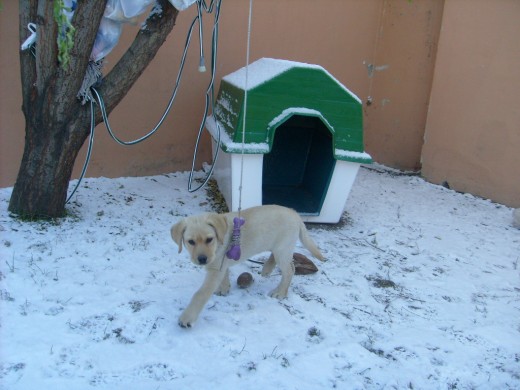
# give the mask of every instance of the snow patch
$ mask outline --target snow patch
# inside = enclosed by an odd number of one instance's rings
[[[292,107],[284,110],[268,124],[268,128],[274,127],[280,124],[281,121],[293,115],[297,115],[312,116],[319,117],[330,130],[334,133],[334,128],[325,118],[320,111],[303,107]]]
[[[208,116],[206,120],[206,127],[209,132],[215,140],[218,140],[219,130],[220,132],[220,139],[221,145],[224,145],[227,153],[240,153],[244,147],[244,152],[249,154],[254,153],[269,153],[269,147],[268,143],[248,143],[244,144],[235,142],[231,139],[229,135],[224,129],[222,125],[217,126],[217,122],[213,116]]]
[[[351,151],[339,149],[336,148],[334,152],[336,156],[340,157],[356,159],[371,160],[371,156],[368,153],[364,152]]]
[[[68,206],[68,218],[50,222],[22,222],[11,217],[7,209],[12,188],[0,189],[0,296],[1,318],[0,387],[11,390],[40,389],[208,389],[277,389],[281,390],[350,389],[519,389],[519,308],[520,231],[511,226],[512,208],[427,183],[422,178],[371,166],[360,169],[344,210],[343,222],[337,225],[306,224],[328,262],[315,262],[320,272],[293,278],[288,298],[280,302],[266,294],[279,283],[280,272],[262,278],[260,265],[251,262],[230,268],[232,287],[228,296],[212,296],[193,329],[180,329],[176,320],[204,279],[204,270],[191,264],[186,250],[180,253],[169,235],[171,226],[186,216],[212,211],[217,192],[188,192],[188,171],[141,178],[86,178]],[[236,277],[247,270],[255,277],[249,289],[237,288]],[[300,244],[295,251],[311,256]],[[205,177],[205,172],[195,172],[195,180]],[[254,258],[265,262],[268,253]]]
[[[361,104],[361,101],[358,97],[341,83],[335,77],[322,67],[318,65],[279,59],[267,58],[262,58],[246,66],[225,76],[223,80],[240,89],[249,91],[284,73],[293,68],[302,68],[317,69],[323,71],[343,89]]]

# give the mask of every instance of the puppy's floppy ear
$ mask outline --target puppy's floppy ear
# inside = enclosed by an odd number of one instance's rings
[[[183,244],[183,236],[184,232],[186,229],[186,223],[184,219],[172,226],[171,230],[171,234],[173,241],[177,244],[179,248],[178,253],[181,253]]]
[[[223,214],[211,214],[208,218],[208,224],[213,227],[216,232],[217,238],[220,243],[223,244],[224,240],[224,238],[228,229],[228,227],[227,220]]]

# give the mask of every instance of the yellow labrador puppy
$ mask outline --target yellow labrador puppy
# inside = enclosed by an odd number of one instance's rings
[[[278,286],[269,295],[279,299],[285,298],[294,273],[293,252],[298,239],[317,259],[324,261],[323,257],[313,240],[309,236],[304,224],[299,215],[294,210],[281,206],[269,205],[249,208],[242,211],[240,216],[246,222],[239,228],[240,240],[236,241],[239,222],[237,212],[222,214],[208,213],[185,218],[171,227],[172,238],[179,248],[179,254],[184,244],[190,255],[191,260],[194,264],[206,267],[206,276],[202,285],[192,298],[189,304],[180,317],[179,325],[183,327],[191,327],[198,317],[201,311],[213,293],[225,295],[229,292],[230,285],[228,268],[256,254],[269,250],[272,254],[262,269],[262,276],[270,275],[276,264],[281,269],[282,277]]]

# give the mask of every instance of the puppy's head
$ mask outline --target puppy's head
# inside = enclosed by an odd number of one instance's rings
[[[204,266],[210,264],[215,258],[216,251],[219,245],[222,245],[227,229],[227,223],[226,219],[223,215],[215,214],[204,214],[196,216],[188,217],[180,221],[171,227],[171,232],[172,238],[179,248],[179,253],[181,253],[183,244],[189,252],[191,260],[194,264]]]

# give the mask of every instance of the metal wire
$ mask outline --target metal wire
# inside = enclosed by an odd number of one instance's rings
[[[111,137],[119,144],[125,146],[131,146],[140,143],[152,136],[160,128],[170,111],[178,92],[194,27],[197,21],[199,22],[200,52],[201,57],[200,66],[204,63],[202,28],[202,14],[201,9],[208,13],[212,13],[215,7],[215,18],[212,37],[211,78],[205,96],[205,108],[203,118],[199,127],[188,184],[188,189],[190,193],[198,190],[207,184],[213,172],[218,156],[219,147],[217,147],[212,163],[211,168],[202,184],[194,189],[191,188],[196,158],[202,132],[204,129],[209,108],[210,106],[213,113],[214,97],[214,87],[218,41],[218,26],[220,15],[221,0],[212,0],[209,5],[203,0],[197,0],[198,11],[189,28],[180,64],[173,91],[165,110],[160,119],[153,129],[143,136],[137,139],[130,141],[124,141],[116,136],[115,132],[111,128],[103,98],[96,88],[90,87],[100,108],[104,123]],[[88,146],[87,155],[81,174],[76,185],[66,202],[68,203],[78,188],[86,172],[91,156],[94,138],[95,120],[95,109],[94,102],[91,101],[91,123],[90,138]],[[220,127],[217,122],[217,145],[220,145]]]
[[[221,1],[222,0],[217,0],[216,4],[214,25],[212,35],[212,46],[211,69],[211,77],[205,96],[205,108],[197,136],[188,183],[188,190],[190,193],[199,190],[207,184],[213,173],[218,157],[220,147],[221,135],[221,130],[217,120],[215,121],[217,129],[217,144],[210,169],[202,183],[195,188],[192,188],[193,176],[195,169],[196,158],[202,133],[205,127],[209,107],[211,107],[212,113],[214,109],[214,85],[216,69],[218,46],[218,35]],[[212,0],[210,7],[213,8],[213,2]]]
[[[187,53],[195,24],[198,19],[197,15],[192,22],[188,31],[187,37],[176,80],[174,89],[164,112],[160,119],[153,129],[143,136],[137,139],[130,141],[124,141],[116,136],[110,125],[103,98],[97,90],[96,88],[92,87],[91,88],[96,98],[102,114],[105,125],[111,137],[119,144],[125,146],[129,146],[137,144],[147,139],[157,131],[163,123],[170,111],[178,92],[186,60]]]
[[[79,178],[77,183],[73,190],[66,200],[67,205],[79,187],[84,176],[91,158],[92,148],[94,140],[95,132],[95,109],[94,102],[90,101],[91,114],[90,129],[90,133],[88,147],[84,165],[83,166],[82,171]]]

